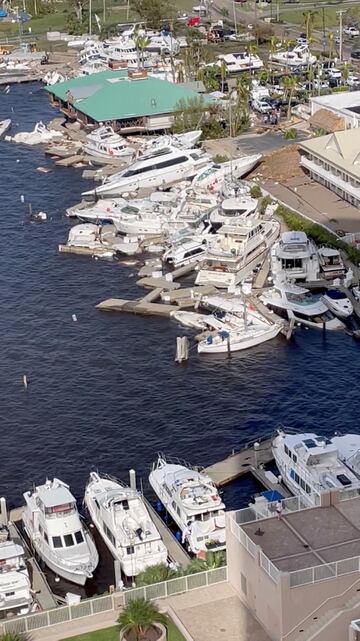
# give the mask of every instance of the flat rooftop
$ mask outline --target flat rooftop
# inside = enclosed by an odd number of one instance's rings
[[[346,92],[341,92],[334,94],[329,94],[322,96],[315,96],[310,99],[312,103],[337,110],[351,110],[355,107],[360,106],[360,91],[348,91]]]
[[[240,525],[255,544],[260,545],[264,553],[280,571],[290,572],[358,556],[360,556],[360,497],[339,502],[336,506],[326,507],[315,507],[282,515],[280,519],[274,517]]]

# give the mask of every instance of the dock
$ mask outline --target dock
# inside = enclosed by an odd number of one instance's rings
[[[150,514],[152,520],[155,524],[160,534],[161,538],[167,549],[168,555],[172,562],[183,567],[187,566],[191,560],[191,558],[187,552],[179,542],[161,518],[156,511],[145,497],[143,497],[147,508]]]
[[[265,465],[271,463],[274,459],[272,452],[271,446],[273,438],[268,439],[258,443],[259,447],[254,447],[254,443],[247,445],[238,452],[230,455],[226,458],[216,463],[205,468],[204,472],[209,475],[215,484],[219,487],[221,487],[233,481],[250,472],[252,468],[257,468],[261,465]]]

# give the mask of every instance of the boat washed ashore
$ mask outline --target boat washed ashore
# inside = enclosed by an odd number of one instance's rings
[[[75,500],[67,485],[55,477],[52,481],[48,480],[42,485],[24,493],[25,505],[22,517],[24,528],[33,546],[40,557],[55,574],[69,581],[83,586],[87,579],[91,579],[99,560],[98,553],[94,542],[89,532],[80,519]]]

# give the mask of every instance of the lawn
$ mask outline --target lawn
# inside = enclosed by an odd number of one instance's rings
[[[62,641],[119,641],[119,631],[117,626],[112,626],[114,627],[106,628],[101,630],[78,636],[65,639]],[[169,620],[168,629],[168,641],[185,641],[184,637],[181,634],[173,622]]]

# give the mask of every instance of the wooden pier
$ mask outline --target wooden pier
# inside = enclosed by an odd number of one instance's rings
[[[274,460],[271,447],[272,442],[272,438],[259,442],[259,447],[255,448],[253,443],[249,446],[247,446],[238,452],[230,455],[226,458],[206,468],[203,472],[207,473],[218,487],[223,486],[237,479],[247,473],[251,472],[251,468],[256,468],[262,465],[266,465]]]
[[[152,519],[156,526],[160,534],[161,538],[167,549],[169,558],[178,566],[186,567],[192,559],[164,522],[146,498],[144,497],[144,501]]]

